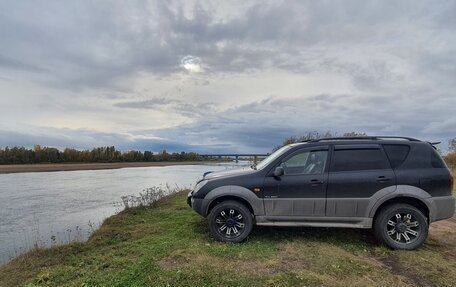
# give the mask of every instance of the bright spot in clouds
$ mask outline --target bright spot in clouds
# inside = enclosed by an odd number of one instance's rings
[[[185,69],[190,72],[195,72],[197,73],[202,71],[201,60],[200,58],[189,55],[187,55],[181,59],[181,66]]]

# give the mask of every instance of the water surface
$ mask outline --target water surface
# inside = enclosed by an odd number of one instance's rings
[[[37,245],[41,247],[63,243],[73,240],[85,240],[93,230],[106,218],[121,210],[121,196],[128,195],[137,195],[143,190],[150,187],[167,184],[171,186],[191,187],[203,172],[237,167],[234,163],[210,165],[191,165],[156,167],[145,167],[104,170],[94,170],[28,173],[0,174],[0,264],[21,253]]]

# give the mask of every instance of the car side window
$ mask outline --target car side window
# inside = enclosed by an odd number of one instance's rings
[[[446,166],[443,160],[442,159],[435,150],[432,150],[431,153],[431,166],[434,168],[446,168]]]
[[[331,170],[333,172],[347,171],[368,170],[372,170],[385,169],[389,168],[388,162],[382,152],[379,148],[374,148],[370,149],[343,149],[334,151],[334,158]]]
[[[305,151],[299,152],[282,162],[281,166],[283,167],[285,175],[302,174],[320,174],[324,172],[327,160],[328,151],[310,151]]]
[[[409,153],[410,148],[408,145],[388,144],[384,144],[383,147],[390,161],[391,165],[394,169],[398,167],[404,162],[407,157]]]

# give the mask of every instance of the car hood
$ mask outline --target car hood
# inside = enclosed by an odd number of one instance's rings
[[[221,178],[237,176],[241,175],[245,175],[255,173],[253,172],[257,171],[249,167],[245,167],[247,168],[239,168],[226,170],[222,171],[210,172],[206,173],[203,177],[204,180],[208,180]]]

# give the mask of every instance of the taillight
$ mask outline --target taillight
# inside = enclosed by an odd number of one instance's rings
[[[453,191],[454,183],[454,178],[450,172],[449,186],[450,184],[450,192]]]

